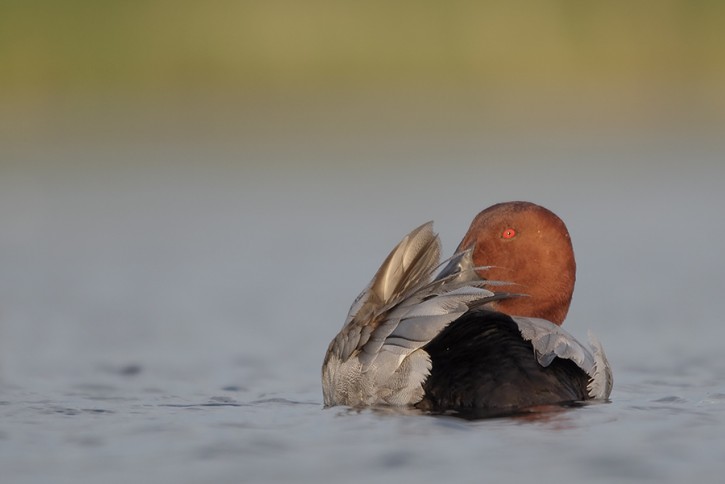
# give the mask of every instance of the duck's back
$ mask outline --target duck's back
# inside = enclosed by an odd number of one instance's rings
[[[557,342],[545,343],[553,345],[551,351],[522,336],[521,324],[506,314],[484,309],[470,311],[447,327],[424,348],[432,362],[430,375],[424,383],[424,399],[416,405],[422,409],[434,411],[484,409],[503,411],[542,405],[590,399],[588,388],[591,376],[572,360],[553,354]],[[544,355],[541,351],[549,351],[551,355]],[[562,331],[564,339],[569,335]],[[524,324],[532,323],[528,319]]]

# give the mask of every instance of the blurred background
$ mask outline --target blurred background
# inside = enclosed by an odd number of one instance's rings
[[[238,482],[241,475],[257,481],[313,482],[397,476],[399,482],[486,475],[502,481],[537,479],[556,459],[558,480],[643,479],[674,482],[722,475],[725,311],[725,222],[725,2],[713,0],[579,1],[380,1],[314,0],[182,1],[0,0],[0,422],[3,476],[15,482]],[[569,227],[578,261],[577,287],[566,328],[582,340],[590,328],[604,343],[616,377],[612,402],[525,426],[505,420],[474,423],[321,410],[320,365],[329,341],[342,325],[349,306],[393,246],[415,226],[432,219],[449,255],[478,211],[492,204],[515,198],[537,202],[559,214]]]
[[[572,312],[580,329],[594,326],[621,363],[651,330],[637,319],[669,318],[658,332],[666,349],[682,344],[677,311],[701,311],[691,318],[704,327],[699,345],[715,344],[706,335],[723,266],[720,255],[725,106],[725,3],[716,1],[506,2],[356,2],[327,0],[67,2],[6,0],[0,3],[0,350],[0,367],[6,376],[63,374],[98,363],[124,364],[156,358],[171,369],[208,363],[221,380],[237,378],[239,368],[226,370],[228,361],[254,361],[279,377],[285,370],[272,355],[280,353],[306,370],[299,386],[317,391],[319,360],[352,301],[389,250],[412,227],[433,218],[450,252],[477,211],[502,200],[528,199],[550,207],[568,222],[579,257],[579,287]],[[619,311],[627,301],[633,305],[624,323]],[[664,347],[647,345],[641,351],[660,354]],[[675,292],[679,303],[671,306],[663,295]]]

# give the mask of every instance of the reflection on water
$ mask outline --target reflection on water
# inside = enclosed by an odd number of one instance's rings
[[[531,423],[535,422],[544,423],[555,422],[562,424],[568,421],[569,411],[591,405],[607,404],[604,402],[567,402],[561,404],[536,406],[523,409],[510,410],[494,409],[469,409],[439,412],[431,412],[409,407],[374,406],[365,408],[333,407],[327,408],[328,412],[334,409],[341,410],[341,414],[354,415],[369,412],[382,416],[413,416],[437,418],[451,418],[469,421],[503,419],[511,423],[520,422]]]

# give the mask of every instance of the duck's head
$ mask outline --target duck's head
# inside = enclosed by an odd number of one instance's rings
[[[552,212],[545,208],[532,203],[517,201],[497,204],[486,209],[477,215],[458,247],[458,252],[473,248],[473,262],[477,267],[488,266],[488,269],[480,271],[479,276],[492,281],[506,281],[514,284],[502,286],[496,290],[524,294],[527,296],[500,300],[493,304],[493,308],[510,315],[543,318],[561,326],[568,311],[575,283],[576,264],[569,234],[564,222]]]

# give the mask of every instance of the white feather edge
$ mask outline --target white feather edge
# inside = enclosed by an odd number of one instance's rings
[[[590,398],[605,400],[610,396],[613,384],[613,375],[602,345],[596,336],[590,330],[588,333],[589,343],[593,353],[594,361],[594,366],[590,375],[590,381],[587,388]]]

